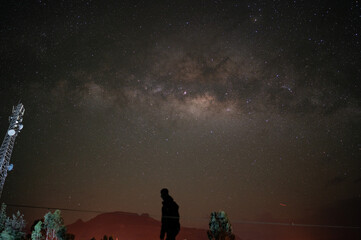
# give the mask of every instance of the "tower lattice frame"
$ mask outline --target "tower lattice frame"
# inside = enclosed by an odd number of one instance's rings
[[[18,134],[22,130],[23,126],[22,121],[23,121],[23,117],[25,110],[23,104],[19,103],[16,107],[15,109],[13,106],[12,114],[10,118],[9,117],[9,122],[10,122],[8,130],[5,135],[3,142],[0,148],[0,197],[1,197],[5,180],[6,179],[8,170],[12,170],[10,168],[10,160],[16,138]]]

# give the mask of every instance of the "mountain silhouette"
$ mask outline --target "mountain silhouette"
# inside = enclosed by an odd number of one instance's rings
[[[86,222],[79,220],[67,226],[67,232],[75,235],[75,240],[90,240],[93,236],[98,240],[105,235],[109,236],[113,236],[114,240],[118,237],[118,240],[128,239],[137,240],[159,240],[160,231],[161,225],[160,221],[153,219],[147,214],[143,214],[139,215],[135,213],[121,212],[112,212],[98,215],[92,219]],[[208,240],[207,236],[206,229],[201,229],[185,227],[181,226],[181,230],[176,239],[183,240],[185,239],[190,240]],[[236,240],[241,240],[240,238],[236,237]]]

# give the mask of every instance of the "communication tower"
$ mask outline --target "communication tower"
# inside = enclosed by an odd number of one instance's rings
[[[8,130],[5,135],[3,142],[0,149],[0,198],[2,193],[5,180],[7,176],[7,172],[12,170],[14,165],[10,164],[10,160],[15,140],[19,132],[23,129],[23,125],[22,123],[25,110],[23,104],[19,103],[16,107],[15,109],[13,106],[12,114],[10,118],[9,119],[10,124]]]

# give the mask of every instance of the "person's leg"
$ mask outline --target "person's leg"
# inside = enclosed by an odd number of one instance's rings
[[[167,232],[166,236],[167,234],[166,240],[175,240],[175,238],[177,234],[175,234],[172,232]]]

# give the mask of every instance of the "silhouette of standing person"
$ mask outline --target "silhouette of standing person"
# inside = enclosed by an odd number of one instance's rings
[[[162,210],[162,218],[161,222],[162,224],[161,228],[160,239],[163,240],[166,233],[166,240],[175,240],[176,235],[179,233],[180,229],[179,217],[179,213],[178,211],[179,207],[177,204],[169,194],[168,189],[164,188],[161,191],[161,197],[163,200],[162,205],[163,203]]]

